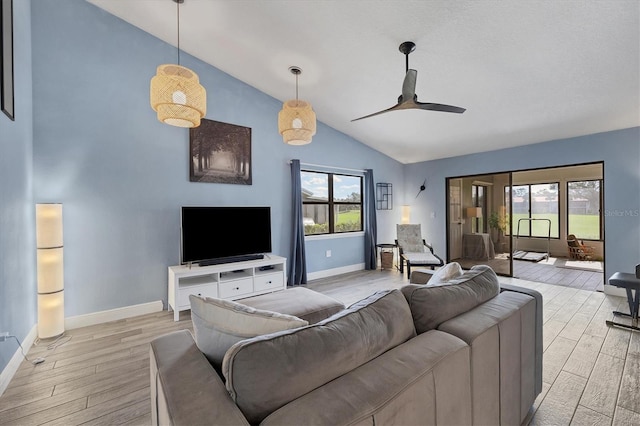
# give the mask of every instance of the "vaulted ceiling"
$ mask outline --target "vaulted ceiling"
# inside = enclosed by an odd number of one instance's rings
[[[349,0],[186,0],[180,7],[180,49],[282,101],[295,97],[295,79],[287,69],[294,64],[304,70],[299,79],[299,96],[313,104],[318,120],[405,164],[636,126],[640,126],[640,2],[636,0],[567,0],[559,1],[421,0],[417,1]],[[177,45],[176,4],[171,0],[87,0],[105,10],[171,44]],[[398,46],[409,39],[418,45],[409,58],[410,68],[417,70],[417,100],[460,106],[468,109],[462,114],[415,110],[396,111],[355,122],[350,120],[394,105],[401,93],[406,61]]]

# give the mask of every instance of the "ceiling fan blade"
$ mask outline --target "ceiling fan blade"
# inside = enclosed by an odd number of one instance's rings
[[[415,102],[416,108],[426,110],[446,112],[455,113],[463,113],[467,110],[464,108],[455,106],[433,103],[429,103]]]
[[[417,109],[446,112],[462,114],[467,110],[460,107],[448,105],[432,103],[426,103],[418,102],[415,91],[417,78],[417,71],[414,69],[409,69],[408,55],[415,49],[415,43],[408,41],[400,45],[399,50],[405,55],[406,63],[406,74],[403,82],[402,93],[398,99],[398,103],[390,108],[367,115],[351,120],[352,122],[376,116],[388,112],[396,110],[413,109]]]
[[[388,112],[398,109],[402,109],[404,108],[400,108],[402,104],[397,104],[387,109],[383,110],[367,115],[351,120],[351,122],[352,122],[379,115]]]
[[[415,91],[417,76],[417,71],[413,69],[409,69],[406,74],[405,78],[403,82],[402,93],[402,101],[409,101],[414,99],[415,95]]]

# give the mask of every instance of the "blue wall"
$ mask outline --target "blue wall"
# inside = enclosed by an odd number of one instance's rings
[[[30,2],[14,1],[14,61],[15,121],[10,121],[6,115],[0,112],[0,332],[8,332],[23,340],[36,322],[35,245],[34,222],[34,207],[32,199],[32,103]],[[14,340],[10,340],[0,344],[0,372],[4,369],[18,347]]]
[[[281,102],[186,54],[181,54],[181,63],[197,72],[208,93],[207,118],[252,128],[253,186],[188,182],[189,142],[188,130],[160,124],[149,105],[149,82],[159,64],[175,61],[175,48],[82,0],[51,1],[33,0],[34,182],[35,202],[64,202],[65,222],[65,291],[66,317],[167,298],[167,266],[179,263],[179,208],[183,205],[269,205],[272,209],[273,253],[289,257],[290,242],[290,174],[288,161],[296,157],[303,162],[358,169],[373,168],[377,180],[402,185],[403,175],[401,164],[320,123],[312,144],[302,147],[286,146],[277,131],[277,117]],[[309,272],[353,264],[353,246],[363,245],[361,237],[332,241],[333,257],[310,258]],[[381,228],[391,229],[396,220],[393,213],[380,217]],[[315,245],[325,246],[326,241],[308,243],[309,252],[313,254]],[[225,236],[221,235],[219,243],[224,244]],[[363,263],[361,254],[355,263]]]
[[[425,235],[433,242],[438,253],[446,257],[445,202],[445,178],[451,177],[575,164],[604,161],[605,255],[605,278],[617,271],[632,271],[635,265],[640,263],[640,127],[627,129],[495,151],[412,164],[405,167],[405,186],[408,196],[426,178],[428,182],[427,189],[412,205],[412,221],[423,223]],[[435,212],[435,218],[431,218],[431,212]]]

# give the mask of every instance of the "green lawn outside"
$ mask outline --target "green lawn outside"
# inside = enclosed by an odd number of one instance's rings
[[[349,210],[351,211],[341,212],[339,213],[336,221],[338,225],[346,223],[360,223],[361,217],[361,215],[360,210]]]
[[[576,237],[582,239],[599,240],[599,215],[570,215],[568,233],[576,235]]]
[[[358,210],[350,210],[352,211],[341,212],[336,216],[335,232],[342,232],[357,231],[362,229],[360,211]],[[329,232],[328,223],[322,223],[324,224],[305,225],[305,235],[325,234]]]
[[[599,240],[599,215],[583,215],[573,214],[568,216],[570,227],[568,233],[576,235],[577,238]],[[559,237],[558,215],[554,214],[535,214],[533,218],[546,219],[551,220],[551,237],[555,238]],[[539,221],[534,221],[532,226],[533,236],[543,237],[547,237],[548,233],[547,228],[547,222]],[[528,218],[528,214],[513,214],[513,231],[515,236],[517,232],[518,220],[521,218]],[[528,222],[522,221],[520,227],[520,235],[527,235],[529,229]]]

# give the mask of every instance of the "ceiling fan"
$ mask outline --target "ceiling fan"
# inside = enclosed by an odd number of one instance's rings
[[[399,50],[405,55],[406,63],[406,73],[402,88],[402,94],[399,96],[397,104],[387,109],[383,110],[351,120],[351,122],[371,117],[391,111],[409,109],[417,109],[457,113],[462,113],[467,109],[449,105],[418,102],[415,90],[417,75],[417,71],[413,69],[409,69],[409,54],[415,50],[415,43],[410,41],[406,41],[399,45]]]

